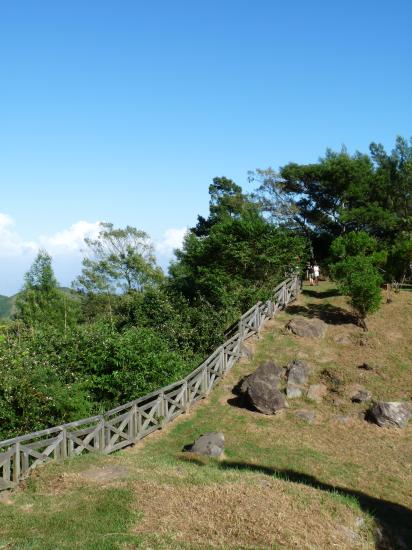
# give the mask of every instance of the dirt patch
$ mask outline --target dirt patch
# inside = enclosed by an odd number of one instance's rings
[[[128,476],[129,472],[127,468],[123,466],[117,465],[113,465],[100,468],[91,468],[82,472],[77,475],[78,479],[82,480],[89,481],[101,484],[105,484],[117,481]]]

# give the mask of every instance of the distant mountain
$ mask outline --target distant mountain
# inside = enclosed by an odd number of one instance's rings
[[[0,321],[9,321],[12,317],[15,312],[15,306],[16,300],[19,294],[18,293],[10,297],[0,295]],[[71,288],[65,287],[60,287],[61,291],[74,297],[75,297],[75,292]]]

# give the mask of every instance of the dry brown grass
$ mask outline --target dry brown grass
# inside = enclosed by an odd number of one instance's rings
[[[136,506],[145,514],[135,529],[139,533],[152,533],[155,525],[157,533],[170,535],[175,541],[189,543],[196,547],[237,548],[288,548],[305,549],[330,548],[343,549],[374,548],[359,525],[359,514],[342,503],[336,501],[334,511],[326,510],[316,490],[308,487],[292,490],[282,481],[256,478],[253,483],[242,482],[213,484],[197,487],[195,492],[191,486],[160,485],[155,482],[140,483],[136,486],[135,499]]]

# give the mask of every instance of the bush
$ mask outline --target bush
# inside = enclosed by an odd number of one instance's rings
[[[107,323],[95,323],[66,331],[66,336],[56,329],[46,327],[34,333],[12,326],[0,344],[0,377],[2,381],[0,389],[0,438],[10,437],[29,431],[33,431],[80,419],[132,400],[183,377],[195,367],[195,363],[185,360],[177,351],[171,350],[167,342],[150,328],[132,327],[116,333]]]
[[[368,257],[360,256],[351,256],[337,263],[332,266],[332,274],[337,281],[342,292],[350,297],[350,303],[358,317],[359,323],[366,330],[366,325],[365,320],[367,315],[378,310],[381,303],[381,291],[380,286],[383,279]]]

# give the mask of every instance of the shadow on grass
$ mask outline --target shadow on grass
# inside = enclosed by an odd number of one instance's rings
[[[349,312],[339,307],[328,304],[309,303],[306,307],[304,306],[294,305],[287,307],[286,312],[295,315],[299,315],[310,318],[318,318],[327,323],[335,325],[352,324],[357,324],[357,318]]]
[[[287,469],[280,469],[241,462],[224,460],[216,463],[219,469],[254,472],[274,477],[287,482],[308,486],[320,491],[355,499],[361,509],[375,519],[377,526],[374,536],[377,550],[406,550],[412,547],[412,511],[402,505],[373,497],[363,492],[332,485],[322,482],[313,476]],[[186,460],[204,467],[208,463],[192,456]]]
[[[302,294],[313,298],[318,298],[320,299],[334,297],[340,296],[341,294],[338,289],[331,289],[323,291],[308,289],[306,288],[302,290]]]

